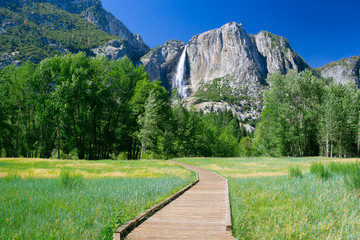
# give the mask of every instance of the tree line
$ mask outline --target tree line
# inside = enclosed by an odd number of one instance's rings
[[[91,160],[124,158],[128,159],[209,156],[227,157],[240,155],[246,150],[240,146],[248,143],[250,135],[231,111],[205,114],[184,108],[176,93],[170,98],[168,92],[161,86],[159,81],[151,81],[142,66],[134,66],[128,58],[115,61],[111,61],[103,57],[89,58],[83,53],[48,58],[36,65],[30,62],[24,63],[19,67],[9,66],[0,71],[0,157],[56,158],[74,158]]]
[[[355,83],[341,84],[332,82],[332,79],[326,79],[319,77],[309,70],[299,73],[294,71],[284,75],[277,73],[270,75],[267,81],[269,82],[270,88],[264,95],[264,102],[265,108],[261,114],[260,121],[256,128],[255,136],[252,140],[252,153],[259,155],[284,156],[317,156],[321,155],[327,157],[340,156],[338,157],[359,156],[360,152],[360,95]]]
[[[0,157],[55,158],[70,158],[94,160],[101,159],[120,159],[195,157],[275,156],[360,156],[360,94],[355,84],[336,84],[330,79],[321,78],[309,70],[299,73],[294,71],[284,75],[274,73],[268,77],[269,89],[264,95],[264,109],[253,133],[249,133],[232,112],[227,110],[206,114],[184,108],[175,88],[171,97],[158,80],[151,82],[143,66],[134,66],[128,58],[115,61],[111,61],[103,57],[89,58],[83,53],[48,58],[36,65],[28,61],[19,67],[12,65],[0,70]]]

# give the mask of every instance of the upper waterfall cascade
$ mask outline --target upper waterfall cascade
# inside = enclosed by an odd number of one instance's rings
[[[183,99],[187,97],[186,84],[186,77],[185,79],[186,71],[186,54],[187,46],[185,46],[177,66],[176,74],[173,79],[173,89],[176,87],[178,91],[178,92],[182,98]]]

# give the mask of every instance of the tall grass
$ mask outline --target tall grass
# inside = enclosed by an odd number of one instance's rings
[[[314,174],[316,177],[321,179],[325,180],[331,177],[331,172],[329,170],[324,164],[315,162],[316,163],[312,163],[310,167],[310,173]]]
[[[288,169],[290,170],[289,171],[288,176],[294,178],[302,178],[303,176],[302,172],[299,167],[292,167]]]
[[[121,225],[186,185],[188,181],[178,178],[167,177],[169,178],[142,178],[95,179],[83,180],[81,187],[71,188],[65,187],[56,179],[15,179],[10,181],[0,178],[0,239],[112,239],[112,231],[117,223]]]
[[[59,178],[61,185],[63,185],[65,187],[74,187],[78,186],[82,184],[84,179],[82,175],[83,174],[77,173],[75,171],[67,169],[61,169]]]
[[[195,175],[189,171],[174,164],[163,161],[98,161],[94,162],[33,159],[0,159],[0,239],[112,239],[112,234],[117,225],[123,224],[145,210],[156,204],[187,185],[195,179]]]
[[[359,163],[347,163],[335,162],[331,162],[333,163],[329,163],[327,166],[330,171],[331,172],[335,174],[344,175],[346,175],[352,172],[354,168],[359,166]]]
[[[306,174],[302,179],[296,178],[278,177],[256,178],[246,178],[230,179],[229,185],[233,224],[233,233],[236,238],[241,239],[360,239],[360,201],[359,196],[348,191],[343,182],[343,178],[339,176],[335,176],[328,181],[317,181],[315,176],[311,174]]]
[[[346,163],[348,164],[340,163],[333,163],[329,164],[329,168],[331,172],[341,175],[344,177],[344,181],[347,187],[351,190],[360,190],[360,162],[355,162],[357,163]]]
[[[360,168],[358,167],[357,167],[349,174],[344,177],[345,178],[345,182],[346,186],[352,190],[360,190]]]

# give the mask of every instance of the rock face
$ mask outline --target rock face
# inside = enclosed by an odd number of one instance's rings
[[[231,22],[218,29],[212,30],[193,37],[187,44],[186,57],[186,76],[187,88],[190,99],[185,99],[183,103],[187,106],[194,106],[205,111],[212,109],[212,111],[226,108],[232,110],[240,119],[249,119],[258,118],[262,108],[262,99],[263,93],[267,87],[266,79],[268,74],[278,71],[285,74],[292,69],[301,71],[309,67],[304,60],[292,50],[288,42],[285,38],[265,32],[261,32],[256,35],[251,35],[247,33],[241,24]],[[159,57],[156,55],[148,55],[145,65],[149,73],[159,73],[160,65],[170,64],[173,71],[176,67],[177,63],[171,64],[166,61],[158,61]],[[166,77],[166,72],[162,72],[160,79],[164,82],[171,83],[171,74]],[[177,54],[177,58],[172,58],[178,60],[180,52],[176,50]],[[150,74],[151,77],[157,77],[160,75]]]
[[[123,46],[122,52],[134,61],[138,61],[143,55],[150,51],[150,47],[144,43],[140,35],[131,33],[124,24],[109,12],[103,9],[101,5],[95,4],[93,6],[86,9],[81,12],[83,16],[95,25],[101,27],[103,31],[107,32],[115,36],[119,36],[124,42],[117,41],[116,43],[111,42],[102,47],[104,48],[108,47],[106,45],[116,45],[120,42]]]
[[[267,69],[269,73],[280,72],[283,74],[287,74],[290,69],[294,69],[299,72],[309,67],[305,61],[295,52],[291,48],[288,40],[283,37],[275,35],[265,31],[261,31],[261,32],[253,36],[253,40],[255,43],[258,50],[266,59]]]
[[[358,57],[353,57],[345,58],[341,60],[328,64],[321,68],[317,69],[323,77],[328,78],[333,78],[334,82],[344,84],[350,82],[355,83],[359,88],[360,86],[360,56],[356,56]]]
[[[103,55],[107,57],[111,60],[116,60],[121,58],[125,56],[137,63],[140,55],[136,48],[132,47],[128,47],[126,42],[122,41],[124,40],[115,39],[107,43],[103,46],[101,46],[97,48],[91,49],[92,53],[95,55],[99,55],[99,54]]]
[[[261,89],[264,84],[264,76],[267,76],[266,62],[265,58],[258,52],[250,37],[245,31],[241,25],[232,22],[220,28],[195,36],[189,41],[187,50],[190,73],[188,84],[191,85],[191,91],[193,96],[201,88],[203,84],[211,84],[214,79],[221,78],[228,75],[233,76],[235,81],[229,82],[230,86],[236,88],[245,84],[250,85],[254,94],[261,94]]]
[[[252,117],[251,113],[243,112],[240,106],[226,102],[227,101],[221,101],[215,102],[204,99],[197,97],[188,97],[183,100],[183,104],[187,109],[191,109],[191,107],[192,107],[198,111],[202,111],[206,114],[212,112],[226,111],[228,110],[232,111],[233,115],[238,117],[240,119],[248,119],[252,118]]]
[[[167,42],[160,47],[151,51],[143,57],[141,58],[141,62],[144,66],[149,75],[152,80],[157,80],[161,81],[163,85],[166,89],[171,90],[172,86],[172,82],[173,78],[176,73],[176,67],[180,57],[185,47],[185,43],[177,40],[172,40]]]

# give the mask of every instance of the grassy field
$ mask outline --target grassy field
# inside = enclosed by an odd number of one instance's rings
[[[344,182],[344,177],[340,170],[332,166],[332,162],[342,162],[344,167],[357,159],[296,158],[247,158],[225,159],[180,159],[179,161],[203,167],[216,172],[229,179],[230,200],[231,204],[234,236],[239,239],[360,239],[360,201],[359,190],[349,189]],[[322,163],[330,169],[330,176],[326,178],[320,178],[316,175],[310,173],[310,166],[315,162]],[[303,173],[303,177],[288,177],[289,168],[299,168]]]
[[[6,177],[11,171],[15,170],[20,177],[25,178],[56,178],[59,176],[61,169],[66,169],[73,170],[77,173],[83,175],[85,179],[92,178],[125,177],[138,178],[157,178],[170,176],[183,178],[187,176],[188,171],[173,164],[169,164],[168,162],[164,161],[149,160],[143,161],[113,161],[109,160],[103,161],[64,160],[32,159],[0,159],[0,177]]]
[[[79,161],[8,159],[0,159],[0,221],[0,239],[112,239],[112,232],[117,224],[122,224],[184,187],[195,179],[194,174],[176,165],[163,161],[97,161],[93,162]]]

